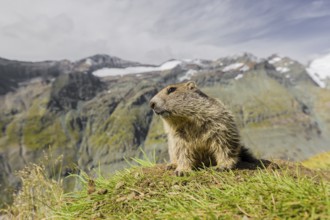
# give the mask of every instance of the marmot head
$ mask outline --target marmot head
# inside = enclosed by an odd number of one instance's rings
[[[180,117],[191,116],[198,111],[199,105],[205,101],[208,97],[207,95],[200,91],[197,87],[195,82],[190,81],[188,82],[169,85],[163,89],[150,100],[150,106],[154,111],[157,114],[164,118],[173,117]]]

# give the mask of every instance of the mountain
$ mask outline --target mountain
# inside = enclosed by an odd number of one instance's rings
[[[245,54],[221,58],[216,60],[170,60],[158,66],[137,63],[106,55],[97,55],[73,62],[66,61],[23,62],[0,59],[0,190],[2,203],[10,201],[11,190],[19,188],[21,181],[13,174],[30,162],[37,163],[46,159],[47,169],[58,175],[65,176],[78,170],[83,170],[91,174],[100,171],[104,174],[109,174],[128,166],[127,162],[131,157],[142,157],[141,147],[148,156],[155,155],[158,162],[168,159],[166,139],[160,118],[154,115],[148,104],[151,97],[167,84],[187,80],[194,80],[203,91],[211,96],[221,99],[234,113],[245,145],[257,155],[264,158],[277,158],[298,161],[306,159],[316,154],[330,151],[330,89],[320,87],[310,75],[305,66],[287,57],[273,55],[262,60],[250,54]],[[73,188],[74,182],[65,182],[67,189]]]
[[[9,92],[14,91],[22,84],[29,82],[29,80],[34,80],[38,78],[44,81],[51,79],[53,79],[62,74],[73,72],[88,72],[93,71],[97,69],[109,67],[110,68],[123,68],[131,66],[138,66],[143,65],[136,62],[132,62],[123,60],[119,58],[106,55],[95,55],[75,62],[71,62],[67,60],[55,61],[32,62],[28,62],[14,61],[0,58],[0,95],[3,95]]]

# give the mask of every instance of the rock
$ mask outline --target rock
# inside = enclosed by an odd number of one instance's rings
[[[81,73],[77,72],[75,73],[71,73],[62,75],[56,78],[56,79],[52,85],[51,92],[51,96],[50,100],[48,104],[48,108],[52,111],[69,110],[73,109],[77,109],[79,102],[83,101],[87,101],[93,98],[101,91],[105,88],[105,84],[101,82],[99,78],[96,77],[89,73]]]

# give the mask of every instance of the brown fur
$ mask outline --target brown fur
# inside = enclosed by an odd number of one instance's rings
[[[170,159],[171,163],[168,168],[176,168],[176,174],[180,176],[194,168],[206,166],[215,166],[219,169],[231,169],[235,167],[240,160],[255,160],[241,144],[239,133],[232,114],[226,109],[223,103],[213,98],[209,97],[197,88],[194,82],[181,83],[170,85],[163,89],[151,99],[150,105],[156,114],[160,115],[163,120],[165,130],[168,135],[168,143]]]

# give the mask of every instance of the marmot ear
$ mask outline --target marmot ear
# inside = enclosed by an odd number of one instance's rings
[[[187,88],[190,90],[191,90],[197,87],[195,82],[193,81],[188,81],[186,84]]]

